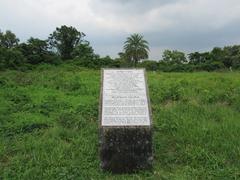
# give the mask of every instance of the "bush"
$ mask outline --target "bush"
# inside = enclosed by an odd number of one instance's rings
[[[25,57],[23,55],[20,51],[17,50],[12,48],[13,49],[10,49],[0,48],[0,69],[10,68],[11,69],[21,69],[20,66],[24,64],[26,61]]]
[[[146,70],[155,71],[159,69],[158,66],[158,62],[156,61],[147,60],[142,62],[138,65],[138,67],[142,67],[146,69]]]
[[[80,58],[78,57],[74,59],[74,64],[76,65],[85,67],[90,68],[97,69],[109,67],[118,67],[118,62],[113,60],[108,56],[101,58],[97,56],[95,56],[95,57],[91,59],[92,58],[84,58],[86,57]]]
[[[74,58],[73,63],[74,64],[76,65],[85,67],[90,68],[96,69],[100,67],[99,63],[98,63],[97,59],[93,58],[95,59],[81,58]]]
[[[234,66],[231,66],[235,69],[240,69],[240,57],[239,57],[234,60],[232,65]]]
[[[43,62],[45,63],[57,65],[62,63],[62,62],[61,58],[57,55],[53,54],[47,54],[43,56]]]
[[[219,69],[224,69],[225,67],[223,63],[221,62],[214,61],[214,62],[205,63],[200,65],[200,68],[203,70],[209,71],[213,71]]]
[[[189,64],[184,64],[178,63],[180,64],[173,63],[175,64],[171,63],[161,62],[163,61],[159,62],[159,70],[166,72],[185,72],[185,71],[189,72],[193,71],[193,66]]]

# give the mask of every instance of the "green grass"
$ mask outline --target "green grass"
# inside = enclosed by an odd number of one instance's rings
[[[240,76],[240,72],[210,73],[205,72],[193,73],[160,73],[148,72],[148,78],[154,126],[154,165],[152,171],[144,171],[134,174],[114,175],[101,171],[98,153],[98,111],[100,80],[100,71],[89,70],[68,65],[56,66],[41,66],[36,70],[25,72],[10,71],[0,72],[0,179],[146,179],[240,179]]]

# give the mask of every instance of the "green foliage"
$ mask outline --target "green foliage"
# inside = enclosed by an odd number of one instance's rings
[[[234,72],[162,73],[152,72],[147,73],[152,113],[153,111],[154,143],[154,165],[152,171],[142,171],[132,174],[114,175],[110,173],[102,172],[99,166],[99,157],[98,148],[99,142],[98,113],[100,82],[100,70],[88,70],[78,66],[74,66],[73,62],[57,66],[42,64],[32,71],[24,72],[9,70],[0,73],[0,179],[240,179],[240,168],[239,157],[240,142],[238,137],[240,129],[240,72]]]
[[[198,53],[200,52],[190,53],[189,56],[189,63],[192,64],[197,65],[199,69],[205,70],[212,71],[212,70],[228,68],[238,69],[239,68],[240,60],[240,47],[239,45],[236,45],[232,46],[227,46],[223,48],[216,47],[210,52]]]
[[[48,44],[46,40],[41,40],[37,38],[32,38],[32,37],[26,42],[28,43],[21,43],[18,47],[18,48],[23,54],[26,58],[27,59],[27,63],[34,65],[36,65],[42,63],[59,64],[61,61],[59,57],[52,52],[48,50],[49,48]]]
[[[142,38],[145,38],[142,35],[138,34],[132,34],[131,36],[127,38],[127,39],[124,43],[124,51],[125,51],[123,56],[128,59],[126,60],[129,61],[133,63],[136,68],[137,63],[142,59],[144,59],[148,58],[148,50],[149,52],[148,42]]]
[[[71,26],[69,27],[64,25],[58,28],[49,36],[48,40],[43,40],[31,37],[27,42],[21,43],[19,45],[19,40],[14,33],[8,30],[5,33],[0,31],[0,70],[12,69],[24,71],[36,68],[36,66],[43,68],[40,64],[44,63],[58,65],[64,62],[60,59],[69,60],[68,63],[75,65],[94,69],[98,69],[106,67],[111,68],[117,68],[140,67],[152,71],[175,72],[211,71],[224,71],[228,70],[231,71],[240,69],[240,45],[227,46],[223,48],[216,47],[212,50],[208,52],[195,52],[191,53],[186,56],[183,52],[176,50],[165,50],[160,61],[145,60],[148,58],[149,48],[148,43],[141,34],[132,34],[124,43],[123,52],[120,52],[118,58],[114,59],[108,56],[102,57],[94,53],[94,50],[88,41],[84,40],[85,34],[79,31],[75,28]]]
[[[0,30],[0,47],[7,48],[12,48],[17,46],[19,41],[19,40],[14,33],[13,33],[9,30],[8,30],[4,33],[3,34]]]
[[[209,52],[202,53],[196,52],[192,53],[190,53],[189,56],[189,63],[192,64],[197,65],[199,64],[203,64],[209,61],[210,61],[210,56]]]
[[[208,71],[212,71],[225,68],[224,64],[222,62],[216,61],[211,62],[205,63],[200,66],[200,69]]]
[[[240,53],[240,45],[236,45],[232,46],[228,46],[224,47],[222,51],[224,52],[223,62],[225,66],[229,68],[232,67],[237,69],[238,67],[239,69]]]
[[[113,67],[119,67],[121,66],[120,62],[118,62],[110,58],[109,56],[103,57],[100,58],[98,55],[96,55],[91,59],[92,58],[88,58],[82,57],[84,58],[78,58],[78,57],[73,60],[75,65],[81,66],[94,69],[106,68]]]
[[[23,54],[18,50],[14,48],[9,49],[3,48],[0,47],[0,70],[3,70],[8,68],[13,69],[21,69],[22,65],[26,62],[26,60]]]
[[[179,64],[186,63],[187,61],[187,60],[184,53],[176,50],[170,51],[172,50],[165,50],[163,53],[162,60],[167,63],[170,64]]]
[[[155,71],[159,70],[158,63],[159,62],[148,60],[146,60],[138,64],[138,67],[142,67],[146,69],[146,70]]]
[[[82,58],[87,59],[93,59],[97,56],[94,53],[94,51],[92,47],[91,47],[89,42],[87,41],[85,41],[75,47],[72,53],[72,57],[77,58],[84,59]]]
[[[4,33],[0,31],[0,70],[3,70],[8,68],[15,69],[21,69],[21,67],[25,62],[25,58],[22,53],[15,48],[18,44],[19,40],[14,33],[13,33],[9,30],[8,30]]]
[[[80,32],[75,28],[71,26],[69,27],[64,25],[59,28],[58,26],[56,29],[49,37],[49,43],[53,49],[56,48],[59,53],[64,60],[73,58],[72,57],[72,53],[74,49],[82,40],[82,39],[85,35],[84,33]]]

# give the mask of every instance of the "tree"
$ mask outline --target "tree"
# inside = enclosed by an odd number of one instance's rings
[[[240,45],[236,45],[232,46],[227,46],[223,48],[224,54],[223,62],[225,66],[229,68],[233,66],[234,68],[235,66],[235,65],[239,64],[240,52]]]
[[[27,62],[31,64],[38,64],[42,62],[44,62],[45,58],[45,54],[46,55],[50,53],[48,50],[48,44],[46,40],[39,40],[41,39],[31,37],[27,42],[28,43],[23,43],[19,44],[18,48],[23,54],[27,59]]]
[[[73,57],[71,55],[75,47],[80,43],[82,39],[85,35],[84,33],[80,32],[75,28],[71,26],[69,27],[64,25],[59,28],[57,27],[55,31],[51,34],[50,35],[48,40],[51,47],[52,48],[56,48],[59,54],[61,55],[62,59],[69,59]]]
[[[85,41],[75,47],[72,53],[72,57],[82,58],[86,58],[93,59],[95,55],[94,52],[93,48],[91,47],[89,42],[87,41]]]
[[[127,56],[127,54],[123,52],[119,52],[118,55],[120,57],[115,59],[119,62],[117,63],[120,63],[122,67],[130,67],[132,62],[131,57]]]
[[[197,52],[193,52],[195,53],[191,53],[188,55],[189,59],[189,63],[192,64],[196,65],[198,64],[209,63],[214,60],[212,60],[213,56],[208,52],[201,53]]]
[[[162,60],[165,62],[173,64],[182,64],[187,62],[187,61],[186,57],[184,53],[176,50],[170,51],[172,50],[165,50],[163,53]]]
[[[138,64],[140,65],[137,66],[146,68],[146,70],[154,71],[158,70],[158,62],[153,60],[146,60],[144,61]]]
[[[3,37],[3,34],[0,29],[0,47],[1,45],[1,41]]]
[[[45,62],[50,63],[57,64],[59,60],[59,59],[53,52],[49,51],[49,46],[47,42],[47,40],[43,40],[36,38],[31,37],[27,42],[28,43],[22,43],[18,45],[18,50],[20,50],[27,60],[27,63],[33,64],[34,65]]]
[[[201,53],[197,52],[192,53],[188,54],[189,62],[191,64],[196,64],[194,65],[201,63]]]
[[[125,59],[125,53],[123,52],[119,52],[118,55],[120,59]]]
[[[19,40],[14,33],[13,33],[9,30],[8,30],[4,33],[0,32],[0,46],[5,48],[9,48],[7,49],[15,47],[18,45]]]
[[[145,40],[144,40],[142,35],[136,34],[134,34],[127,38],[127,39],[124,43],[124,52],[128,59],[132,62],[133,62],[135,67],[136,67],[136,64],[142,59],[148,58],[148,50],[149,52],[148,42]]]
[[[33,54],[44,54],[48,53],[48,44],[46,40],[43,40],[36,38],[31,37],[27,42],[32,51]]]
[[[218,61],[223,62],[224,54],[224,53],[223,49],[218,47],[214,47],[212,51],[210,53],[212,62],[213,61]]]
[[[25,58],[21,52],[15,48],[13,48],[9,49],[0,47],[0,69],[10,68],[13,69],[19,69],[25,62]]]

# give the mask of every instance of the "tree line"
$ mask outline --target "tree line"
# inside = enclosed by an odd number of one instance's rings
[[[157,70],[170,72],[173,71],[210,71],[226,69],[231,70],[236,69],[240,69],[240,45],[227,46],[223,48],[216,47],[208,52],[195,52],[187,54],[177,50],[166,50],[163,52],[162,59],[158,61],[151,60],[147,60],[150,49],[149,50],[149,45],[142,35],[138,34],[134,34],[127,38],[123,46],[123,52],[120,52],[118,58],[113,59],[109,56],[101,57],[95,53],[89,41],[85,40],[86,35],[75,28],[71,26],[66,26],[65,25],[56,28],[54,32],[50,34],[46,40],[31,37],[25,42],[20,43],[20,41],[13,32],[8,30],[5,32],[0,32],[0,70],[9,69],[24,70],[33,68],[40,64],[45,63],[57,65],[62,63],[69,62],[79,66],[97,69],[103,67],[143,67],[149,70],[157,71]]]

